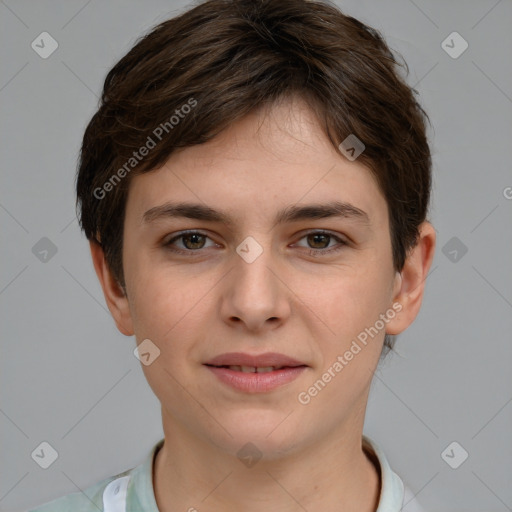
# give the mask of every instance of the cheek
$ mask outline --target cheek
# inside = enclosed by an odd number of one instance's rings
[[[184,310],[189,300],[187,296],[195,294],[193,285],[183,287],[179,273],[169,265],[167,269],[152,257],[150,251],[137,250],[133,241],[128,238],[125,242],[125,274],[130,302],[130,310],[137,339],[143,339],[147,337],[161,340],[165,335],[184,314]]]
[[[330,329],[332,337],[340,342],[348,341],[366,327],[373,324],[378,317],[388,306],[390,293],[388,281],[383,272],[368,267],[360,270],[351,272],[342,270],[338,272],[332,272],[330,276],[323,279],[315,280],[314,292],[308,291],[308,299],[304,301]]]
[[[201,314],[210,302],[207,291],[214,285],[204,276],[200,279],[189,274],[181,276],[177,273],[167,276],[156,273],[148,274],[144,280],[134,289],[133,306],[135,333],[146,336],[151,335],[163,343],[167,343],[181,333],[194,326],[196,331],[201,328],[200,320]]]
[[[163,403],[172,404],[178,410],[187,408],[187,397],[179,382],[191,382],[194,376],[189,373],[194,369],[184,361],[192,362],[195,340],[207,338],[209,324],[205,325],[205,308],[213,307],[208,291],[214,286],[206,279],[199,280],[188,275],[182,277],[176,272],[169,276],[156,272],[146,272],[133,289],[132,312],[135,332],[138,342],[149,338],[158,348],[160,354],[150,365],[142,366],[146,379],[155,394]]]

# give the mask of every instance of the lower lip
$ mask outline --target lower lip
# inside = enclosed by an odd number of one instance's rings
[[[271,391],[296,379],[307,367],[303,366],[284,368],[270,372],[260,373],[254,372],[246,373],[229,369],[230,368],[217,367],[205,365],[219,380],[232,387],[241,391],[252,393],[262,393]]]

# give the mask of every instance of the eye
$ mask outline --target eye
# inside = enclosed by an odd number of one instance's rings
[[[344,240],[337,236],[331,233],[323,231],[314,231],[307,234],[300,239],[307,239],[307,243],[310,244],[309,250],[322,255],[341,250],[342,248],[348,244]],[[337,241],[339,245],[334,245],[329,248],[329,243],[333,241]]]
[[[198,231],[187,231],[180,233],[168,240],[163,242],[163,246],[175,253],[191,255],[191,253],[198,252],[202,249],[210,247],[214,247],[218,244],[213,243],[209,246],[205,246],[206,240],[211,239],[205,234]],[[309,246],[310,253],[321,255],[327,254],[341,250],[348,243],[341,238],[329,232],[321,231],[313,231],[303,236],[300,240],[306,239]],[[336,245],[329,247],[330,242],[337,242]],[[181,247],[175,245],[181,242]]]
[[[163,245],[170,250],[174,252],[182,254],[194,252],[205,248],[205,240],[210,238],[206,234],[196,231],[190,231],[186,232],[182,232],[167,241],[164,242]],[[173,245],[178,241],[181,241],[183,248],[177,248]]]

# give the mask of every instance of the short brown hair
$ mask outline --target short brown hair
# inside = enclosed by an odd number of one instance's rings
[[[378,31],[347,15],[327,2],[303,0],[208,0],[173,18],[161,23],[137,41],[135,45],[106,75],[99,108],[85,129],[77,174],[77,206],[80,224],[88,239],[100,243],[112,274],[125,288],[122,260],[123,230],[127,192],[132,176],[155,169],[164,164],[175,148],[204,143],[244,116],[264,105],[268,106],[289,95],[299,95],[311,105],[331,143],[337,148],[346,137],[353,133],[366,147],[357,159],[371,170],[387,202],[394,268],[402,270],[407,253],[417,242],[419,225],[426,219],[431,186],[431,157],[426,135],[427,115],[415,98],[416,91],[399,74],[399,64]],[[134,152],[149,147],[150,138],[156,144],[139,159],[135,159]],[[385,347],[392,349],[391,337],[386,336]],[[165,136],[156,141],[157,126]]]

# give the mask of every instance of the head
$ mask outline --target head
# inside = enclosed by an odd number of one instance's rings
[[[421,304],[426,274],[433,256],[435,233],[426,219],[431,185],[431,157],[426,135],[427,115],[415,99],[416,92],[401,79],[397,61],[378,32],[326,3],[297,0],[211,0],[159,25],[141,39],[107,74],[99,108],[85,130],[77,178],[77,197],[81,226],[90,242],[93,259],[110,310],[120,331],[141,341],[148,338],[160,349],[160,356],[143,371],[165,410],[199,435],[207,435],[209,420],[198,421],[183,387],[194,396],[212,392],[207,400],[220,408],[226,428],[256,437],[276,423],[292,392],[297,399],[297,380],[272,394],[244,396],[225,390],[214,393],[203,363],[222,352],[282,352],[307,364],[300,385],[312,384],[359,340],[360,350],[314,401],[302,404],[301,414],[326,411],[333,399],[342,405],[338,414],[348,417],[368,389],[372,369],[393,345],[393,338],[414,320]],[[339,148],[350,135],[363,143],[365,148],[353,161]],[[336,202],[343,203],[340,216],[325,213]],[[196,233],[187,239],[176,237],[187,229]],[[248,250],[254,258],[241,257],[249,236]],[[293,210],[313,206],[294,218]],[[246,420],[254,413],[259,426]]]

